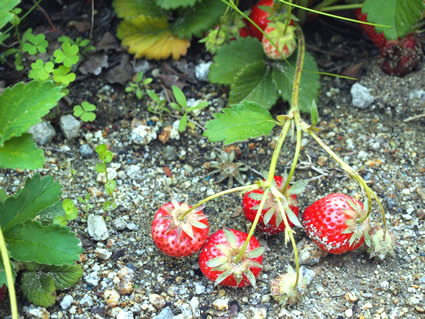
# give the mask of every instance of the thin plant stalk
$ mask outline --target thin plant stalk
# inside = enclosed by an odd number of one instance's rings
[[[0,251],[1,255],[6,278],[9,295],[11,311],[12,319],[18,319],[18,310],[17,305],[16,294],[15,290],[12,270],[8,253],[7,248],[1,227],[0,228]]]

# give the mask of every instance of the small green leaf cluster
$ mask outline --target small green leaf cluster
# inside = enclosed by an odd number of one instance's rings
[[[162,123],[163,119],[162,117],[164,112],[166,112],[171,115],[171,110],[167,107],[167,103],[166,99],[161,96],[160,96],[153,91],[154,90],[147,89],[146,92],[149,97],[150,97],[151,101],[148,101],[147,106],[148,111],[159,116]]]
[[[105,174],[105,192],[112,198],[103,203],[103,209],[106,211],[113,209],[117,207],[115,200],[115,192],[117,188],[115,180],[109,178],[108,173],[107,167],[107,163],[111,162],[113,158],[112,152],[108,150],[106,144],[102,144],[96,147],[96,151],[101,161],[101,163],[96,164],[95,168],[96,172]]]
[[[152,78],[143,78],[144,74],[143,72],[138,72],[133,82],[130,82],[126,88],[125,87],[125,92],[130,93],[134,93],[139,101],[142,99],[144,95],[144,89],[152,82]]]
[[[16,272],[21,271],[20,282],[23,293],[29,301],[39,306],[47,307],[55,303],[56,291],[69,288],[78,282],[83,272],[81,265],[74,264],[80,259],[81,248],[79,240],[69,227],[64,226],[64,222],[74,219],[77,213],[71,200],[66,200],[61,204],[60,199],[61,193],[61,187],[50,175],[42,178],[37,174],[26,180],[25,186],[14,195],[8,197],[2,190],[0,198],[0,225],[9,253],[13,268],[13,280],[17,276]],[[0,263],[0,285],[6,284],[6,279],[3,263]],[[15,263],[19,263],[19,268],[15,267]]]
[[[172,87],[173,94],[176,101],[171,103],[170,102],[170,106],[178,112],[183,114],[179,122],[179,131],[181,132],[185,131],[186,127],[188,126],[192,129],[196,128],[194,122],[190,121],[188,118],[189,113],[193,113],[193,112],[201,110],[208,106],[208,102],[202,102],[194,106],[189,107],[187,104],[187,100],[184,94],[181,89],[174,85]]]
[[[74,106],[73,113],[75,117],[79,117],[83,122],[92,122],[95,120],[96,116],[97,115],[93,112],[96,110],[96,106],[86,101],[85,101],[78,105]]]

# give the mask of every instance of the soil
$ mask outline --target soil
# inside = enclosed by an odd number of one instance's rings
[[[321,89],[318,102],[320,121],[318,125],[322,139],[364,178],[380,198],[385,209],[388,226],[398,239],[394,257],[381,261],[370,259],[364,247],[343,255],[312,255],[302,261],[312,280],[301,301],[292,306],[281,306],[270,296],[270,282],[290,266],[294,266],[291,246],[284,247],[284,234],[269,237],[256,233],[256,237],[265,248],[263,269],[255,287],[238,289],[216,286],[200,273],[197,255],[182,259],[169,258],[156,248],[151,238],[150,227],[153,216],[159,207],[172,199],[193,204],[214,193],[229,189],[228,179],[216,184],[217,177],[208,168],[221,154],[223,148],[221,143],[212,144],[203,135],[203,129],[206,122],[226,105],[228,88],[197,80],[193,71],[198,64],[212,59],[200,45],[193,45],[187,56],[178,61],[135,61],[123,50],[117,47],[108,52],[108,64],[99,75],[77,73],[78,79],[70,88],[69,100],[61,104],[61,113],[71,113],[71,106],[84,100],[94,103],[98,108],[96,122],[82,125],[78,138],[66,140],[58,127],[58,119],[53,112],[49,118],[57,131],[56,137],[44,148],[46,161],[43,169],[37,170],[43,175],[51,175],[63,185],[63,198],[73,199],[79,209],[79,217],[68,225],[78,234],[84,251],[81,262],[84,269],[83,278],[73,288],[58,292],[56,305],[46,309],[31,305],[17,288],[20,314],[25,318],[260,318],[425,318],[425,312],[425,242],[425,117],[416,117],[424,113],[425,64],[403,78],[388,76],[380,69],[378,52],[353,25],[349,27],[324,19],[317,19],[306,26],[308,50],[314,55],[322,72],[356,75],[359,83],[368,88],[375,101],[368,107],[362,110],[353,106],[350,90],[354,81],[328,76],[321,76]],[[132,125],[138,121],[145,123],[159,135],[166,127],[175,125],[178,117],[164,114],[162,124],[158,116],[147,111],[148,96],[140,101],[124,90],[124,85],[108,82],[108,71],[123,62],[128,57],[131,76],[137,67],[145,69],[145,76],[153,78],[151,89],[170,95],[171,84],[179,84],[188,98],[208,100],[211,106],[191,118],[197,125],[163,143],[157,137],[145,145],[135,144],[132,138]],[[294,180],[309,179],[308,191],[298,196],[300,212],[316,200],[330,193],[341,192],[361,198],[361,190],[355,181],[350,180],[338,164],[309,137],[304,135],[301,156]],[[275,129],[270,136],[233,144],[238,155],[235,161],[243,163],[251,169],[241,174],[246,182],[253,182],[267,169],[279,131]],[[207,203],[204,211],[208,216],[212,234],[224,226],[248,232],[250,225],[242,215],[241,194],[233,193]],[[108,144],[115,157],[110,165],[116,172],[117,189],[116,198],[117,208],[107,213],[102,210],[102,204],[107,198],[94,167],[99,162],[95,153],[86,159],[79,151],[82,144],[88,144],[93,151],[101,143]],[[115,34],[116,21],[110,3],[97,4],[98,14],[95,21],[94,38],[96,43],[108,32]],[[0,186],[9,194],[16,192],[35,171],[4,170],[0,171]],[[87,232],[88,215],[104,216],[109,234],[105,240],[95,240]],[[295,144],[287,140],[276,168],[281,173],[290,168]],[[295,229],[300,250],[306,252],[312,245],[302,229]],[[89,191],[93,208],[86,214],[76,199],[85,196]],[[88,36],[88,31],[79,34],[69,23],[57,25],[64,33],[73,36]],[[105,298],[113,288],[120,298],[116,304]],[[274,116],[285,112],[287,105],[281,102],[272,111]],[[8,297],[1,304],[0,316],[8,317]],[[383,223],[375,202],[372,217],[375,223]],[[131,274],[120,279],[117,275],[120,270]],[[80,20],[90,20],[87,12]],[[48,28],[41,18],[40,28]],[[63,13],[64,8],[58,6],[57,14]]]

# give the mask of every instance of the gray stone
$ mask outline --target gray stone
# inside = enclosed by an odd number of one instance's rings
[[[53,139],[56,134],[56,132],[52,125],[49,122],[45,121],[41,121],[30,128],[29,131],[33,136],[33,141],[38,144],[40,145],[44,145],[48,143]]]
[[[134,317],[132,312],[124,311],[126,310],[122,310],[117,314],[116,318],[119,319],[133,319]]]
[[[74,138],[78,136],[79,134],[79,130],[81,125],[79,121],[73,116],[69,114],[61,117],[60,122],[60,126],[61,130],[65,137],[69,140]]]
[[[352,102],[353,106],[363,109],[367,108],[374,100],[374,98],[370,93],[368,88],[358,83],[355,83],[351,88]]]
[[[131,179],[137,180],[142,178],[141,174],[141,170],[139,165],[130,165],[127,170],[126,172],[127,176]]]
[[[162,154],[165,160],[170,161],[175,161],[177,158],[177,154],[176,147],[169,145],[163,149],[163,150]]]
[[[157,134],[154,127],[150,126],[142,125],[138,125],[132,130],[131,135],[131,139],[133,143],[142,145],[146,145],[150,143],[153,140],[157,138]]]
[[[93,271],[84,277],[84,280],[89,284],[93,286],[97,286],[99,283],[100,279],[98,275],[98,271]]]
[[[200,294],[201,294],[205,293],[206,289],[206,287],[199,283],[195,282],[194,284],[195,288],[195,293],[199,295]]]
[[[80,305],[83,306],[92,306],[93,304],[93,299],[87,294],[85,294],[81,300],[79,302]]]
[[[157,316],[153,317],[153,319],[173,319],[174,315],[170,307],[167,307],[163,309],[162,310]]]
[[[87,223],[87,227],[89,235],[95,240],[99,241],[107,239],[109,236],[109,234],[106,223],[104,219],[101,215],[96,215],[92,214],[88,216]]]
[[[80,155],[84,158],[88,158],[92,156],[93,154],[93,149],[87,144],[82,144],[79,149]]]
[[[211,62],[206,62],[198,64],[195,68],[195,75],[198,80],[208,82],[208,76],[210,65],[213,63]]]
[[[73,298],[71,295],[68,295],[64,296],[64,297],[60,303],[61,308],[65,310],[66,309],[70,307],[74,299]]]
[[[119,230],[124,230],[126,228],[127,224],[125,220],[123,218],[119,217],[117,218],[112,221],[113,225],[116,228],[114,229],[121,231]]]

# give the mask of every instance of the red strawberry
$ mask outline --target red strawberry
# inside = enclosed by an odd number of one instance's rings
[[[367,234],[369,230],[369,222],[367,218],[363,223],[359,224],[356,222],[365,216],[362,203],[344,194],[338,193],[333,193],[315,202],[304,211],[303,218],[303,225],[307,234],[322,250],[335,254],[341,254],[356,249],[362,245],[365,239],[363,234]]]
[[[263,233],[274,235],[285,230],[285,225],[277,203],[275,199],[275,195],[270,191],[266,200],[266,201],[257,225],[258,230]],[[254,222],[261,199],[264,190],[261,188],[246,193],[244,194],[242,206],[246,217],[250,222]],[[291,194],[290,187],[287,190],[283,195],[288,203],[289,207],[296,216],[298,216],[299,210],[297,203],[296,194]],[[275,176],[274,179],[276,185],[275,186],[280,193],[282,193],[282,188],[284,185],[282,176]],[[290,221],[289,224],[292,228],[293,225]]]
[[[415,34],[409,34],[401,39],[390,41],[381,49],[381,67],[387,74],[391,75],[402,76],[415,69],[420,62],[422,57],[422,48]]]
[[[156,245],[161,251],[170,256],[177,257],[182,257],[189,256],[199,251],[209,235],[209,226],[207,218],[199,207],[185,216],[183,220],[179,218],[191,207],[184,203],[182,204],[175,201],[162,205],[155,215],[152,224],[151,231],[152,237]]]
[[[239,287],[243,287],[250,284],[255,287],[256,283],[256,279],[261,271],[264,248],[260,247],[259,242],[252,236],[241,260],[237,262],[234,261],[249,234],[240,231],[228,228],[230,229],[221,229],[210,236],[199,254],[199,261],[200,269],[207,278],[215,282],[217,286],[219,284],[224,286]]]
[[[288,25],[285,31],[285,23],[281,22],[275,22],[269,24],[264,31],[272,41],[271,43],[268,38],[264,36],[262,40],[262,43],[265,54],[270,58],[276,60],[280,60],[284,58],[289,58],[295,50],[297,46],[296,36],[295,32],[296,28],[294,26]],[[278,50],[275,50],[277,46]]]
[[[370,25],[362,24],[360,24],[361,27],[366,34],[369,38],[375,45],[375,46],[379,48],[383,48],[387,43],[388,42],[383,33],[377,33],[374,26]],[[360,8],[355,10],[355,12],[357,19],[363,22],[368,22],[367,19],[367,14],[362,13]]]
[[[267,12],[261,9],[260,6],[264,6],[273,7],[274,0],[261,0],[256,3],[250,12],[249,18],[254,22],[263,30],[266,28],[269,22],[268,18],[270,14]],[[263,37],[263,34],[258,30],[256,26],[250,23],[248,25],[251,34],[259,40],[261,41]]]

